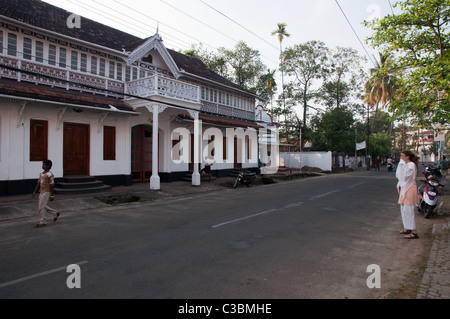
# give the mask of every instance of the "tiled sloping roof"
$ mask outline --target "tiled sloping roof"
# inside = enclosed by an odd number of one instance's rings
[[[110,104],[121,111],[134,112],[134,109],[121,99],[100,95],[88,94],[73,90],[67,90],[62,88],[58,88],[45,85],[36,85],[32,83],[22,82],[18,82],[15,80],[2,78],[0,82],[0,94],[15,97],[19,97],[35,99],[39,100],[73,104],[82,106],[95,107],[110,110]]]
[[[230,87],[238,89],[252,94],[252,93],[236,84],[230,81],[208,68],[200,59],[193,57],[168,49],[168,51],[172,57],[179,68],[187,72],[213,81],[222,84],[226,85]]]
[[[250,121],[241,119],[233,118],[217,115],[201,113],[199,116],[199,119],[206,123],[236,127],[241,127],[245,128],[249,127],[256,128],[263,128],[253,121]],[[186,114],[181,114],[177,116],[183,120],[191,120],[190,116]]]
[[[109,48],[121,51],[123,46],[140,40],[140,38],[83,17],[81,19],[81,28],[69,28],[67,25],[67,19],[72,13],[39,0],[0,0],[0,14],[5,16],[28,24],[37,27],[99,45]]]

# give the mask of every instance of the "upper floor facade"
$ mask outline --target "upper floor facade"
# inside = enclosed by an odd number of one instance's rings
[[[21,82],[32,83],[92,94],[118,98],[129,104],[131,109],[135,109],[149,100],[155,100],[192,109],[196,109],[207,113],[253,121],[255,117],[255,108],[257,96],[249,92],[209,70],[200,60],[166,48],[158,34],[146,39],[141,39],[82,17],[80,29],[67,27],[67,19],[71,13],[38,0],[10,1],[1,0],[0,19],[0,77]],[[25,11],[20,6],[26,4],[34,7]]]

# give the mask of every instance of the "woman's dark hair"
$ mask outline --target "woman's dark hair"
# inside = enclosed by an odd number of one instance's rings
[[[418,158],[412,151],[408,150],[403,150],[405,151],[400,152],[409,158],[409,160],[413,162],[416,166],[417,169],[418,167]]]

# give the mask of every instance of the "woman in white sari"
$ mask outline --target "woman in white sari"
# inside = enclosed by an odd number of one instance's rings
[[[399,233],[405,234],[404,238],[409,239],[414,239],[419,238],[417,231],[414,217],[415,211],[414,212],[415,205],[419,203],[419,199],[417,193],[417,187],[416,182],[418,165],[417,164],[418,159],[416,155],[408,150],[401,152],[401,159],[397,167],[396,176],[398,180],[397,188],[399,195],[398,203],[400,204],[402,220],[403,222],[404,230]]]

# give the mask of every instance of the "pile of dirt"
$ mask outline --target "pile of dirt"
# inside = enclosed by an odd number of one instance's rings
[[[325,172],[321,169],[316,167],[303,166],[301,169],[302,172],[311,172],[322,173]]]

